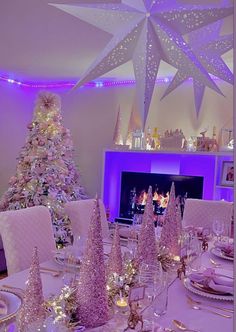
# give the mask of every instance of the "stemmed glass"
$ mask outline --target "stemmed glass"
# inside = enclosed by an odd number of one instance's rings
[[[152,264],[141,264],[139,274],[139,283],[145,286],[145,297],[141,303],[142,308],[141,313],[143,314],[145,327],[147,329],[152,329],[154,321],[155,316],[155,312],[157,308],[157,298],[161,293],[163,285],[163,272],[160,261],[154,265]]]
[[[142,219],[140,218],[143,216],[136,214],[134,216],[132,225],[129,228],[128,241],[127,246],[129,250],[131,257],[134,258],[136,253],[137,246],[137,242],[138,236],[139,226],[141,222]]]
[[[219,219],[215,219],[213,222],[212,227],[213,232],[216,236],[217,238],[217,242],[220,239],[222,234],[223,234],[224,230],[224,223],[223,221]]]

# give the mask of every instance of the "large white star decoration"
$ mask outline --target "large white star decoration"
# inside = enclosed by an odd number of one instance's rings
[[[234,79],[233,74],[231,71],[222,59],[221,56],[233,48],[233,34],[219,36],[221,27],[222,25],[222,21],[217,22],[202,28],[189,34],[189,44],[201,63],[206,68],[208,72],[221,79],[233,85]],[[199,81],[193,76],[185,71],[178,70],[164,94],[162,99],[179,86],[186,80],[192,76],[193,82],[194,93],[195,101],[195,109],[198,116],[200,110],[205,89],[205,85]]]
[[[89,23],[103,30],[112,34],[113,36],[104,49],[82,76],[76,86],[79,87],[88,82],[103,75],[132,59],[136,82],[139,110],[142,117],[143,126],[145,126],[147,116],[161,59],[182,72],[194,77],[205,86],[207,86],[220,93],[220,90],[211,78],[206,69],[183,37],[183,35],[189,33],[225,17],[229,15],[233,14],[233,6],[229,6],[222,8],[218,5],[212,4],[212,2],[207,5],[195,5],[175,0],[124,0],[119,4],[76,4],[71,5],[57,4],[50,4]]]

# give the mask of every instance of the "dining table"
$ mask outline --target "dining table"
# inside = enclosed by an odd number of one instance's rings
[[[234,314],[233,310],[234,304],[232,298],[226,296],[221,299],[217,299],[210,294],[190,289],[186,286],[184,277],[180,279],[175,275],[172,277],[168,287],[168,303],[166,313],[160,317],[155,318],[152,332],[167,331],[182,331],[172,321],[177,320],[183,323],[187,328],[186,332],[193,330],[199,332],[233,332],[233,318]],[[63,272],[63,266],[58,263],[55,259],[51,260],[40,264],[43,293],[45,299],[53,295],[59,294],[64,284]],[[209,250],[202,253],[200,258],[201,262],[201,268],[213,268],[215,272],[220,274],[224,271],[233,278],[233,261],[221,257],[213,253],[210,246]],[[24,290],[26,286],[26,282],[29,273],[29,269],[11,275],[1,280],[0,281],[0,290],[13,291]],[[123,332],[127,325],[128,312],[117,315],[114,315],[105,325],[91,329],[86,329],[86,331],[103,332]],[[6,331],[17,332],[13,318],[6,329],[1,331]],[[197,302],[196,305],[190,305],[188,297]],[[1,316],[0,318],[0,332],[1,330]]]

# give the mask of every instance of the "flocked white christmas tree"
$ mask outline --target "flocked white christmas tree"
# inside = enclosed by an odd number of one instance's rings
[[[63,126],[62,122],[60,97],[56,94],[44,91],[39,93],[35,106],[33,120],[28,126],[29,132],[25,145],[21,148],[15,175],[11,177],[9,182],[10,186],[0,200],[0,211],[19,209],[39,205],[46,205],[50,210],[54,226],[56,242],[59,243],[69,241],[70,231],[69,220],[64,211],[64,202],[86,198],[84,191],[80,184],[80,177],[73,160],[73,146],[70,131]]]

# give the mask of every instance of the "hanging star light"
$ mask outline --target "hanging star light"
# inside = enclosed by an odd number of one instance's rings
[[[234,79],[233,74],[221,57],[225,53],[233,48],[233,34],[226,35],[220,36],[220,30],[222,25],[222,21],[220,21],[207,26],[200,29],[196,32],[195,31],[189,34],[189,44],[201,63],[207,70],[208,72],[221,79],[231,84],[233,84]],[[204,93],[206,86],[200,81],[189,73],[178,70],[167,89],[162,97],[162,99],[178,87],[185,81],[192,76],[193,82],[195,105],[195,109],[198,117],[201,106]]]
[[[73,5],[55,4],[51,4],[59,9],[79,18],[113,35],[110,41],[104,49],[82,76],[75,87],[79,87],[87,82],[95,79],[116,68],[132,59],[135,74],[139,109],[144,127],[146,121],[157,75],[161,60],[186,73],[190,73],[198,79],[198,81],[220,93],[220,90],[211,78],[206,69],[198,59],[185,40],[182,35],[189,33],[225,17],[233,13],[233,6],[228,6],[224,8],[211,3],[208,5],[190,5],[187,3],[181,3],[177,0],[122,0],[121,4],[79,4]]]

